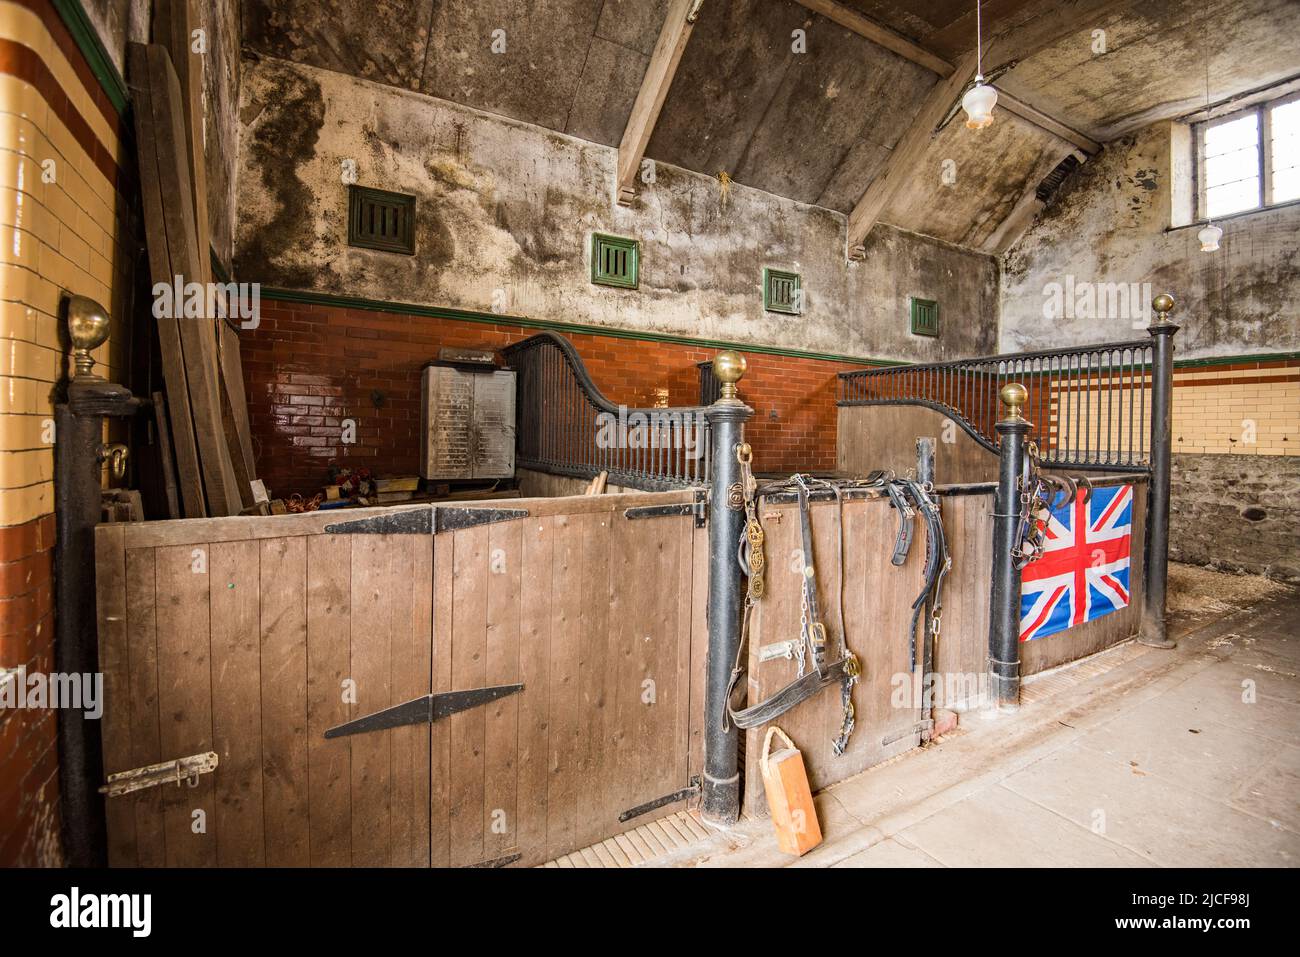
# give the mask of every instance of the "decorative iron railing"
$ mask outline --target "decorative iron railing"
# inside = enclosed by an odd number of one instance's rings
[[[994,427],[1001,414],[999,392],[1003,385],[1018,381],[1029,391],[1023,414],[1034,426],[1029,436],[1036,444],[1043,462],[1049,466],[1145,471],[1149,468],[1152,373],[1152,342],[1148,339],[1071,349],[1000,355],[940,363],[877,368],[839,374],[839,406],[906,404],[928,406],[948,415],[986,449],[996,452],[1000,443]]]
[[[544,332],[505,348],[502,355],[517,374],[517,466],[555,474],[590,478],[607,471],[610,484],[648,490],[661,490],[707,484],[710,473],[710,434],[703,407],[631,408],[614,404],[596,388],[571,342],[555,333]]]

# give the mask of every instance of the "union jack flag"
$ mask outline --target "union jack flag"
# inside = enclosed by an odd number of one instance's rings
[[[1133,492],[1132,485],[1095,489],[1089,502],[1085,503],[1086,490],[1079,488],[1076,500],[1051,511],[1046,530],[1046,545],[1040,558],[1022,569],[1020,640],[1024,641],[1044,637],[1124,608],[1129,605],[1130,550]]]

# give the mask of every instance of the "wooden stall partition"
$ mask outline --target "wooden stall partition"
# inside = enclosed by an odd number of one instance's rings
[[[1129,593],[1128,604],[1123,608],[1049,636],[1021,643],[1021,676],[1025,677],[1101,651],[1113,645],[1136,636],[1140,626],[1145,580],[1145,546],[1148,475],[1134,475],[1129,483],[1133,491],[1131,519]]]
[[[940,497],[945,535],[953,564],[944,584],[939,636],[934,644],[935,706],[961,712],[981,708],[987,687],[994,494],[944,495]]]
[[[889,469],[902,476],[916,466],[916,437],[937,436],[935,475],[944,483],[971,483],[997,480],[999,458],[978,443],[954,419],[926,405],[839,405],[837,432],[837,470],[843,474],[864,475],[875,469]]]
[[[884,498],[846,500],[841,508],[834,502],[813,502],[810,509],[822,617],[832,644],[831,655],[837,655],[839,636],[845,633],[864,670],[852,694],[857,724],[845,754],[835,757],[831,747],[842,723],[840,684],[830,685],[786,713],[777,722],[802,750],[812,789],[819,790],[917,745],[920,736],[911,730],[919,718],[914,706],[896,707],[897,694],[910,695],[912,681],[907,636],[911,602],[921,585],[924,544],[922,533],[903,567],[890,565],[897,514]],[[804,565],[798,505],[762,503],[759,508],[766,533],[766,593],[752,613],[748,652],[748,700],[751,705],[765,699],[797,677],[797,662],[781,657],[760,661],[763,648],[800,637],[802,573]],[[761,815],[766,813],[759,762],[765,725],[746,731],[745,812]],[[837,526],[843,517],[842,557]]]
[[[460,866],[538,863],[625,830],[620,812],[682,789],[699,769],[706,537],[680,506],[694,501],[690,492],[455,504],[466,525],[434,519],[435,534],[365,529],[366,521],[429,511],[429,507],[107,525],[96,530],[101,665],[107,682],[103,738],[107,774],[212,751],[219,767],[190,785],[167,784],[107,799],[112,865]],[[524,691],[432,722],[325,739],[324,730],[423,695],[523,682]],[[627,508],[679,506],[670,514],[628,519]],[[487,522],[473,512],[500,510]]]

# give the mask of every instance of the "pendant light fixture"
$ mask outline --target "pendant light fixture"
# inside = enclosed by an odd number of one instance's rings
[[[1207,207],[1207,223],[1197,233],[1202,252],[1214,252],[1220,248],[1219,243],[1223,233],[1223,229],[1214,224],[1208,213]],[[1209,38],[1207,29],[1205,39],[1206,110],[1208,111],[1210,103],[1210,55]],[[1203,171],[1200,175],[1204,175]]]
[[[993,120],[992,112],[997,101],[997,92],[992,86],[985,84],[982,72],[982,25],[980,0],[977,0],[977,72],[973,86],[966,92],[962,99],[962,106],[967,114],[966,127],[976,130],[982,129],[992,124]]]

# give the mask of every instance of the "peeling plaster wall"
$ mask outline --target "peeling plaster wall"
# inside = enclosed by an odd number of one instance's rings
[[[617,150],[436,99],[268,57],[243,62],[236,278],[300,290],[477,310],[635,330],[732,340],[834,354],[925,360],[984,354],[994,346],[998,278],[994,259],[887,227],[874,231],[864,263],[845,263],[845,216],[734,184],[725,198],[716,179],[662,164],[630,209],[611,200]],[[340,161],[356,159],[360,184],[414,193],[418,203],[417,252],[413,258],[346,246],[346,190],[340,180]],[[632,236],[642,240],[641,288],[633,292],[590,284],[587,246],[593,230]],[[796,318],[763,312],[760,273],[765,265],[801,271],[806,297],[805,315]],[[936,340],[908,334],[907,297],[913,294],[941,302],[943,334]]]
[[[1050,319],[1044,317],[1045,288],[1073,276],[1075,283],[1150,283],[1153,293],[1170,292],[1180,304],[1174,318],[1183,326],[1175,341],[1179,359],[1300,350],[1300,266],[1296,238],[1300,233],[1300,204],[1221,221],[1224,233],[1218,253],[1201,253],[1195,225],[1169,232],[1172,190],[1171,124],[1159,123],[1109,144],[1103,153],[1080,169],[1004,257],[1001,294],[1001,349],[1009,351],[1085,344],[1131,338],[1135,331],[1130,317]]]

